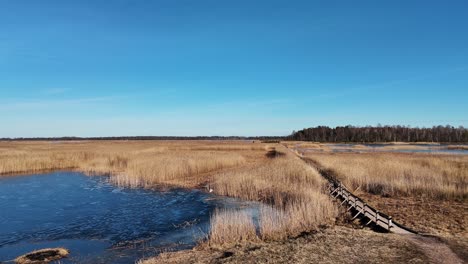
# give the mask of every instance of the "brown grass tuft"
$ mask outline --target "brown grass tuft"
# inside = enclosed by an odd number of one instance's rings
[[[315,170],[288,152],[284,152],[286,157],[271,160],[260,166],[244,170],[233,171],[219,174],[214,180],[214,191],[219,194],[257,201],[261,201],[269,205],[261,209],[260,224],[261,237],[267,239],[279,239],[290,236],[296,236],[303,232],[309,232],[317,229],[319,225],[325,225],[333,223],[337,213],[337,209],[323,190],[326,181]]]
[[[252,219],[251,215],[244,211],[232,210],[226,209],[228,210],[216,210],[211,219],[211,226],[209,238],[209,245],[222,246],[233,244],[237,244],[248,241],[252,241],[257,239],[255,226]]]

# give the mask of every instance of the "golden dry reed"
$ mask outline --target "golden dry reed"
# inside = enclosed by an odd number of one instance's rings
[[[229,209],[223,210],[216,210],[211,219],[211,224],[209,240],[209,245],[222,245],[236,243],[238,244],[243,242],[255,240],[257,239],[256,230],[252,217],[248,212]]]
[[[120,141],[113,142],[0,142],[0,174],[7,174],[37,172],[51,170],[74,169],[92,174],[113,174],[111,180],[126,186],[149,186],[159,184],[171,184],[187,186],[193,183],[192,177],[200,174],[240,165],[246,162],[245,157],[239,152],[232,152],[233,147],[249,151],[253,148],[264,150],[265,146],[260,144],[250,145],[241,145],[234,143],[215,144],[211,142],[201,143],[193,142],[147,141],[143,142],[137,141],[124,142]],[[198,150],[190,150],[191,145]],[[210,148],[218,149],[218,151],[209,150]]]
[[[419,196],[438,199],[459,199],[466,200],[468,193],[468,157],[463,155],[419,154],[397,153],[349,153],[317,154],[309,153],[305,155],[311,158],[326,168],[333,170],[344,184],[353,191],[358,191],[360,190],[379,195],[390,196],[404,195],[409,196]]]
[[[261,210],[257,235],[251,216],[241,211],[217,211],[212,218],[209,244],[241,243],[246,240],[259,239],[280,239],[316,229],[321,225],[333,224],[337,212],[336,208],[324,191],[325,182],[314,168],[309,166],[279,144],[264,144],[259,142],[229,141],[86,141],[84,142],[0,142],[0,174],[14,174],[66,169],[78,170],[91,174],[109,174],[111,181],[118,185],[134,187],[157,187],[163,185],[191,188],[208,184],[216,194],[263,202],[265,205]],[[277,152],[271,152],[273,145]]]
[[[273,159],[257,167],[243,170],[239,170],[220,173],[213,181],[214,190],[217,194],[237,197],[249,200],[260,201],[268,204],[261,209],[260,220],[260,236],[264,239],[280,239],[285,237],[298,235],[302,232],[316,230],[319,225],[332,224],[337,214],[336,208],[324,191],[325,181],[314,168],[309,166],[283,148],[286,154],[282,157]]]

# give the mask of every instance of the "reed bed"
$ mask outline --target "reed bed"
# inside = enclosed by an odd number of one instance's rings
[[[239,143],[231,143],[219,144],[207,143],[207,149],[215,148],[219,151],[203,150],[199,147],[205,143],[188,142],[185,144],[181,142],[120,142],[92,142],[62,143],[40,142],[8,142],[0,144],[0,174],[31,173],[50,170],[74,169],[91,174],[112,174],[111,180],[121,185],[134,187],[141,186],[146,187],[158,184],[188,185],[191,177],[216,170],[237,166],[246,163],[246,159],[239,150],[264,149],[266,145],[254,146],[245,146]]]
[[[260,232],[259,236],[263,239],[281,239],[298,235],[303,232],[317,230],[318,226],[332,224],[337,215],[337,209],[325,193],[325,181],[316,170],[306,164],[288,152],[284,157],[273,159],[258,167],[221,173],[216,176],[213,183],[214,191],[218,194],[256,201],[260,201],[266,204],[261,210],[260,217]]]
[[[215,171],[225,168],[237,166],[245,163],[246,161],[244,157],[236,153],[206,151],[193,153],[180,152],[178,151],[174,153],[164,153],[156,155],[146,156],[136,159],[132,159],[125,164],[126,169],[124,173],[117,174],[111,178],[117,185],[136,187],[140,186],[145,187],[149,187],[160,184],[171,183],[184,186],[188,183],[195,181],[198,182],[203,182],[204,178],[196,177],[206,172]],[[115,163],[120,164],[120,162]]]
[[[314,168],[307,165],[282,146],[249,141],[89,141],[87,142],[0,142],[0,174],[35,173],[40,171],[69,169],[81,171],[91,174],[109,174],[112,182],[118,185],[133,187],[148,187],[169,186],[193,188],[208,183],[216,194],[266,203],[262,208],[257,227],[253,223],[252,216],[240,211],[217,211],[212,217],[209,245],[240,243],[247,240],[264,239],[280,239],[315,230],[320,226],[332,224],[337,214],[336,208],[324,191],[325,182]]]
[[[398,196],[400,195],[452,200],[457,199],[466,200],[468,195],[468,157],[459,155],[441,155],[419,154],[395,153],[365,153],[361,154],[351,153],[318,154],[308,153],[307,156],[326,168],[333,170],[339,179],[349,188],[353,191],[361,190],[374,194],[386,196]]]
[[[233,244],[239,244],[243,242],[257,240],[256,228],[251,215],[247,212],[229,209],[226,210],[216,210],[211,219],[210,225],[211,224],[209,240],[209,245],[220,246]]]

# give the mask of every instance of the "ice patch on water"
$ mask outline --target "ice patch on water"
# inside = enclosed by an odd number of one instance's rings
[[[72,254],[70,259],[86,259],[86,263],[99,263],[104,257],[107,263],[131,263],[144,256],[154,255],[159,249],[192,247],[197,241],[208,233],[210,216],[216,207],[241,208],[247,210],[254,205],[234,199],[217,197],[200,191],[173,190],[162,192],[139,189],[118,188],[107,182],[108,177],[91,177],[77,172],[59,172],[25,177],[9,177],[0,179],[0,193],[2,194],[0,202],[0,262],[27,252],[31,248],[37,249],[47,245],[56,248],[61,242],[70,244]],[[97,247],[88,247],[86,243],[95,243]],[[256,211],[252,208],[252,215],[256,216]]]

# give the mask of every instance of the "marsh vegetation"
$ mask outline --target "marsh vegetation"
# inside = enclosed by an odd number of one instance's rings
[[[353,191],[361,190],[374,194],[393,197],[401,195],[406,196],[413,196],[442,199],[447,200],[466,200],[468,193],[468,156],[460,155],[456,156],[452,155],[435,155],[392,153],[344,153],[322,154],[307,153],[306,156],[318,162],[327,169],[333,170],[338,178],[349,188]]]
[[[227,249],[252,245],[265,249],[274,244],[277,250],[283,250],[300,239],[313,233],[332,234],[326,227],[334,226],[345,214],[328,195],[326,189],[327,183],[315,167],[325,168],[330,171],[354,192],[364,197],[377,207],[405,224],[418,229],[445,235],[454,235],[460,240],[449,239],[458,246],[463,245],[466,222],[465,217],[453,218],[459,220],[454,221],[441,219],[447,215],[451,216],[461,211],[466,211],[468,163],[466,155],[437,155],[405,153],[370,152],[367,145],[357,145],[352,147],[363,151],[347,153],[334,152],[329,145],[309,142],[262,143],[258,141],[124,141],[0,142],[0,173],[5,177],[15,174],[60,170],[76,170],[90,175],[101,174],[109,175],[110,182],[117,186],[148,189],[199,188],[218,195],[238,198],[244,200],[262,202],[257,214],[234,208],[218,209],[211,215],[208,236],[197,248],[203,251],[214,250],[212,256]],[[308,165],[285,146],[304,154],[304,159],[312,162]],[[398,145],[385,145],[385,149],[402,147]],[[161,258],[150,260],[156,262],[171,254],[163,254]],[[407,145],[404,147],[418,149],[419,145]],[[444,213],[433,213],[440,209]],[[303,151],[312,149],[317,151]]]
[[[0,144],[0,172],[4,175],[52,170],[76,170],[91,174],[110,174],[110,181],[119,186],[150,188],[169,188],[173,187],[198,188],[209,186],[215,194],[239,198],[252,201],[259,201],[264,203],[257,232],[250,215],[241,215],[237,210],[227,211],[220,211],[213,215],[210,236],[210,244],[227,244],[236,243],[240,240],[263,239],[278,239],[316,230],[320,226],[332,225],[338,211],[325,192],[325,182],[316,170],[304,163],[282,146],[238,141],[229,142],[209,141],[167,141],[91,142],[5,142]],[[229,218],[239,220],[232,223],[224,220]]]
[[[351,191],[363,198],[371,205],[394,217],[401,223],[418,231],[459,239],[466,242],[468,235],[467,230],[468,220],[466,212],[468,211],[467,201],[468,197],[468,155],[429,154],[425,153],[359,152],[334,153],[330,152],[303,152],[305,159],[310,161],[315,166],[321,167],[338,179]],[[418,145],[413,147],[418,150]]]

